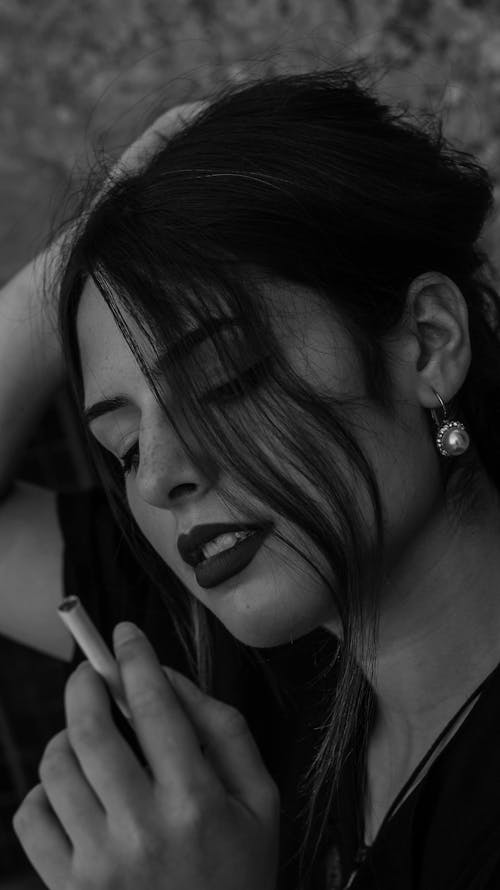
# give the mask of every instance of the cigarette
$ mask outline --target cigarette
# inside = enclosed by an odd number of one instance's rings
[[[107,645],[77,596],[69,596],[64,599],[57,609],[59,616],[66,626],[94,669],[103,679],[107,685],[119,709],[129,722],[132,722],[132,717],[125,700],[117,663]]]

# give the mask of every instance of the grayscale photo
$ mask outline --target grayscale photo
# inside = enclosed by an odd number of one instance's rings
[[[0,890],[500,890],[500,5],[491,0],[0,0]]]

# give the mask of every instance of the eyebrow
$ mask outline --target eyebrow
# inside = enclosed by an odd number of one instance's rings
[[[169,347],[168,351],[163,351],[148,369],[156,382],[164,382],[166,372],[180,357],[192,351],[194,347],[205,341],[214,333],[224,327],[235,327],[242,323],[240,317],[220,317],[210,316],[205,327],[199,327],[189,331]],[[102,415],[133,405],[131,400],[127,395],[120,394],[98,401],[84,409],[83,413],[87,425]]]

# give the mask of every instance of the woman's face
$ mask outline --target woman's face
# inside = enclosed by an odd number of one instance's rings
[[[229,478],[207,479],[199,466],[193,465],[158,403],[110,311],[94,284],[89,281],[83,291],[77,319],[77,331],[81,354],[85,407],[107,398],[124,396],[127,404],[92,420],[90,428],[96,439],[118,459],[138,443],[138,466],[126,476],[126,493],[131,512],[146,538],[194,596],[215,614],[233,636],[249,646],[270,647],[289,642],[321,626],[340,636],[341,630],[337,612],[326,585],[297,554],[274,536],[279,531],[306,553],[335,587],[336,581],[320,553],[298,528],[245,494],[244,501],[264,520],[270,519],[276,525],[248,567],[211,590],[198,585],[193,568],[184,562],[177,549],[178,536],[196,525],[219,522],[248,522],[250,517],[229,515],[220,493],[237,491]],[[422,408],[414,392],[419,348],[415,337],[407,334],[391,342],[394,391],[398,410],[398,422],[390,421],[369,399],[348,412],[354,434],[374,468],[381,489],[387,543],[387,567],[400,556],[433,512],[440,487],[439,466]],[[315,293],[297,285],[273,283],[266,288],[265,297],[269,300],[272,322],[287,358],[297,373],[324,393],[362,399],[365,393],[360,365],[343,326],[331,316]],[[315,503],[322,502],[321,492],[305,484],[301,476],[300,483]],[[144,337],[130,317],[126,318],[139,343],[147,347]],[[359,502],[366,516],[371,515],[365,493],[359,488]],[[279,466],[296,483],[296,469]],[[348,472],[346,460],[338,454],[338,466]],[[168,405],[175,414],[175,404]]]

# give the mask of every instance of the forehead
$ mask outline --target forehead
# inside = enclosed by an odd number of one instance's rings
[[[76,317],[76,331],[78,340],[84,389],[87,393],[92,392],[100,393],[108,382],[113,386],[115,381],[126,384],[127,380],[137,374],[137,362],[110,309],[93,281],[89,279],[83,288]],[[126,311],[120,307],[134,338],[146,358],[153,358],[152,348],[145,335]]]
[[[110,340],[118,334],[123,336],[117,326],[113,315],[106,302],[92,279],[88,279],[84,285],[77,310],[76,329],[80,349],[87,348],[99,343],[101,339]],[[127,321],[132,327],[133,321],[123,309],[123,314],[127,317]]]

